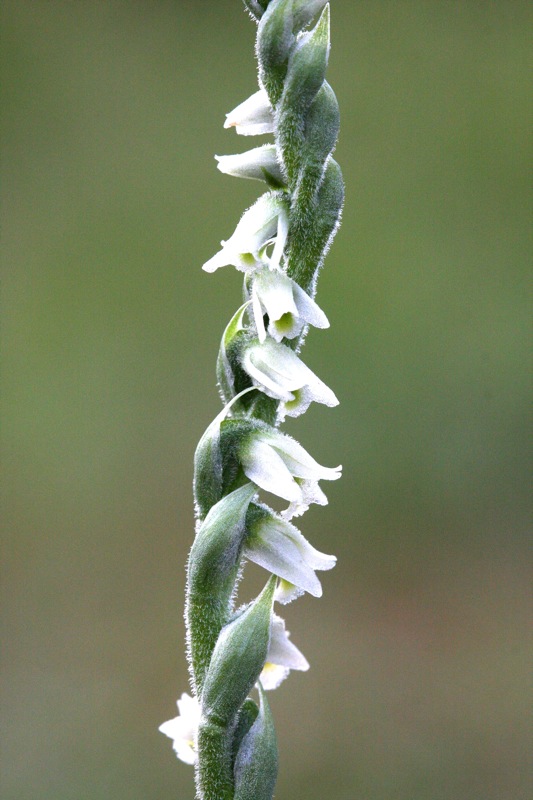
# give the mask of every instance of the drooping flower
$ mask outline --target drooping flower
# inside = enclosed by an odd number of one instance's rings
[[[251,294],[253,306],[254,318],[260,341],[265,341],[266,333],[263,317],[266,312],[269,319],[268,332],[278,343],[284,338],[292,339],[299,335],[306,324],[323,329],[329,327],[329,322],[325,314],[311,297],[294,281],[282,272],[274,269],[263,269],[254,273]]]
[[[317,598],[323,594],[321,584],[315,573],[316,570],[329,570],[335,566],[336,557],[318,551],[310,544],[296,527],[265,506],[258,506],[258,512],[249,524],[244,546],[244,555],[250,560],[283,579],[281,584],[276,591],[276,599],[281,602],[288,602],[304,590]]]
[[[262,344],[257,341],[245,348],[242,357],[242,366],[259,388],[268,396],[284,401],[279,411],[282,418],[286,415],[296,417],[305,412],[313,400],[331,407],[339,404],[333,391],[313,373],[290,348],[267,338]]]
[[[266,91],[262,89],[252,95],[246,100],[226,115],[225,128],[235,127],[237,133],[245,136],[252,135],[268,134],[274,132],[274,122],[272,109]]]
[[[222,249],[203,265],[203,269],[208,272],[213,272],[222,266],[231,265],[244,272],[250,272],[266,266],[277,267],[280,262],[288,232],[288,220],[287,201],[277,193],[267,192],[260,197],[243,215],[230,239],[222,242]],[[273,256],[268,257],[266,251],[269,245],[274,243]]]
[[[161,725],[158,730],[173,740],[173,748],[178,758],[188,764],[195,764],[197,760],[197,735],[200,718],[200,707],[197,698],[190,697],[187,693],[183,693],[177,704],[179,715]]]
[[[249,179],[266,180],[279,186],[285,183],[276,154],[276,149],[275,145],[266,144],[240,154],[219,156],[215,156],[218,168],[222,173],[230,175]]]
[[[265,426],[254,430],[239,446],[239,455],[244,472],[250,480],[263,489],[289,501],[290,505],[283,514],[286,519],[304,513],[312,502],[325,506],[328,500],[318,485],[319,480],[336,480],[341,477],[341,466],[334,468],[323,467],[314,460],[301,445],[289,436],[281,433],[274,428]]]
[[[271,627],[271,637],[266,662],[260,675],[259,680],[265,690],[272,690],[277,688],[288,675],[291,669],[303,671],[308,671],[310,664],[296,646],[289,639],[290,634],[285,628],[285,621],[273,613]]]

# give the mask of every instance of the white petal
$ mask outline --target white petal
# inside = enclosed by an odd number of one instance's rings
[[[292,474],[296,477],[313,480],[314,481],[322,479],[329,480],[338,480],[341,476],[341,465],[335,468],[328,468],[318,464],[302,446],[291,437],[276,431],[264,434],[269,444],[277,451]]]
[[[293,293],[298,311],[298,313],[305,322],[319,328],[324,329],[329,327],[329,322],[325,314],[311,297],[294,281]]]
[[[266,179],[265,172],[280,183],[284,182],[280,167],[277,159],[275,146],[267,144],[240,154],[221,156],[215,156],[218,168],[221,172],[230,175],[250,179],[256,179],[264,181]]]
[[[261,196],[251,207],[244,212],[231,238],[225,243],[225,247],[230,247],[237,252],[244,253],[257,253],[276,234],[278,225],[278,216],[283,207],[279,199],[271,193],[267,192]]]
[[[236,127],[237,134],[246,135],[257,135],[271,133],[274,131],[274,123],[272,111],[266,91],[261,89],[246,100],[226,115],[225,128]]]
[[[283,375],[277,372],[271,364],[263,358],[261,350],[269,345],[266,341],[263,345],[251,346],[245,350],[242,363],[243,368],[254,381],[255,384],[260,386],[268,396],[285,401],[291,401],[295,399],[290,390],[290,384],[293,382],[285,380]]]
[[[263,270],[256,274],[254,280],[254,285],[261,302],[267,313],[270,321],[275,320],[280,320],[285,314],[298,315],[297,307],[293,297],[292,281],[282,273],[278,271],[268,270]]]
[[[293,669],[304,671],[309,670],[309,664],[306,659],[296,646],[289,639],[290,633],[285,630],[285,621],[277,615],[273,615],[271,627],[271,639],[266,661],[275,664]]]
[[[301,502],[303,498],[300,488],[285,465],[282,459],[270,445],[254,434],[240,453],[242,466],[247,477],[261,488],[291,502]]]

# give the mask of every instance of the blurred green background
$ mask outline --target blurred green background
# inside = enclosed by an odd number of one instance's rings
[[[525,1],[332,0],[332,55],[328,75],[340,102],[343,127],[336,155],[348,186],[343,223],[320,279],[318,299],[333,324],[328,332],[310,333],[304,358],[342,399],[338,410],[316,407],[286,426],[322,464],[344,463],[343,481],[325,486],[331,505],[308,512],[300,527],[316,547],[339,556],[338,568],[324,576],[324,599],[303,598],[284,612],[295,642],[313,664],[309,674],[294,674],[272,697],[281,753],[278,800],[526,800],[532,792],[526,757],[528,747],[527,528],[528,263],[527,102],[525,75],[531,16]],[[221,331],[240,300],[240,275],[228,268],[208,277],[200,269],[262,187],[218,174],[212,155],[242,151],[255,144],[221,128],[226,113],[255,90],[254,27],[237,0],[78,0],[5,0],[2,11],[3,116],[3,483],[4,555],[2,797],[6,800],[151,800],[193,797],[193,771],[177,761],[157,725],[175,714],[175,700],[187,687],[182,615],[185,559],[193,536],[191,481],[194,444],[219,408],[213,369]],[[265,575],[250,566],[242,589],[250,595]]]

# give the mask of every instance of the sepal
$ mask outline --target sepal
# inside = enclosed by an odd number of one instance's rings
[[[274,122],[272,108],[267,93],[264,89],[260,89],[226,115],[225,128],[235,127],[237,133],[241,135],[258,135],[274,133]]]
[[[283,192],[267,192],[260,197],[243,215],[230,239],[223,241],[221,250],[203,265],[204,271],[213,272],[223,266],[232,265],[242,272],[253,272],[269,263],[273,266],[278,266],[283,250],[288,218],[288,202]],[[273,256],[269,259],[266,253],[267,246],[276,240],[277,235],[277,239]],[[281,238],[283,242],[282,251],[277,254]]]
[[[259,596],[222,629],[214,650],[206,677],[202,694],[202,713],[205,718],[211,720],[224,727],[230,725],[236,718],[240,708],[261,673],[269,650],[272,608],[276,579],[272,576]]]
[[[269,185],[278,188],[284,187],[285,183],[277,158],[275,145],[267,144],[239,154],[220,156],[215,156],[218,168],[222,173],[237,177],[266,181]]]
[[[273,718],[263,689],[259,682],[258,687],[260,699],[260,707],[258,716],[247,734],[242,741],[236,757],[234,770],[235,778],[235,800],[272,800],[278,769],[278,751]]]
[[[260,682],[265,690],[272,690],[277,688],[289,674],[291,670],[307,671],[310,665],[305,657],[301,652],[289,639],[290,633],[285,628],[285,621],[277,615],[273,615],[271,626],[271,638],[266,661],[260,676]]]

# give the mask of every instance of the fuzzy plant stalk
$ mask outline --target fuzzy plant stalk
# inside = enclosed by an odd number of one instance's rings
[[[333,568],[336,558],[316,550],[290,520],[303,514],[311,504],[328,503],[318,481],[339,479],[341,467],[322,467],[296,440],[279,430],[284,418],[302,415],[313,401],[335,407],[336,395],[298,357],[309,327],[327,328],[330,322],[315,301],[317,277],[339,223],[343,197],[342,174],[332,154],[339,133],[338,101],[325,78],[330,46],[330,9],[325,0],[243,0],[256,25],[259,90],[228,114],[225,126],[244,136],[271,134],[275,140],[237,155],[216,156],[221,173],[264,182],[264,193],[244,213],[231,236],[202,267],[208,274],[229,264],[244,274],[243,302],[231,318],[223,334],[215,370],[223,409],[201,437],[195,454],[194,475],[196,534],[188,560],[185,617],[192,692],[178,699],[179,716],[161,725],[161,731],[171,738],[178,758],[196,767],[197,800],[272,800],[277,773],[277,743],[266,692],[278,687],[291,670],[307,670],[310,664],[289,637],[284,620],[274,612],[274,603],[286,603],[306,592],[318,598],[323,593],[316,571]],[[268,573],[264,589],[254,601],[237,608],[237,589],[245,561],[253,561]],[[269,504],[288,507],[276,512]]]

